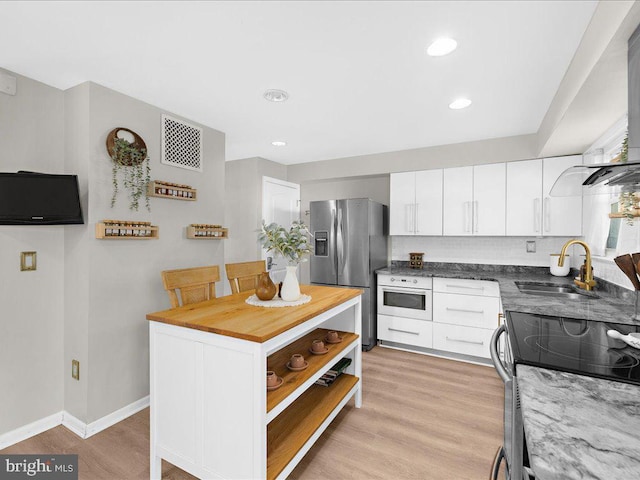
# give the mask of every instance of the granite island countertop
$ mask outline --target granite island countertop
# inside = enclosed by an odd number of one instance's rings
[[[576,479],[627,480],[640,478],[640,385],[636,385],[524,365],[517,365],[517,376],[520,393],[524,425],[531,467],[538,480],[571,480]]]
[[[520,291],[515,282],[536,282],[557,285],[574,285],[572,276],[563,277],[551,276],[548,268],[538,267],[526,267],[503,265],[477,265],[446,263],[425,263],[424,269],[414,269],[402,266],[392,266],[377,270],[378,274],[452,278],[495,281],[499,283],[502,305],[505,312],[509,311],[603,321],[636,325],[640,325],[640,321],[633,320],[634,306],[630,291],[625,299],[596,286],[594,293],[588,292],[576,299],[527,294]],[[600,287],[605,282],[599,281]]]

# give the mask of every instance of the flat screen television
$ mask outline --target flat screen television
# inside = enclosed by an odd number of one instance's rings
[[[0,225],[49,225],[84,224],[79,195],[78,179],[76,175],[49,174],[22,171],[15,173],[0,173]]]

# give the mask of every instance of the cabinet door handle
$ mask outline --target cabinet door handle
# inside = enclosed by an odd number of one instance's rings
[[[447,336],[445,337],[447,341],[451,341],[463,343],[478,345],[484,345],[484,342],[482,341],[473,341],[462,339],[451,338]]]
[[[539,233],[540,229],[540,223],[541,219],[540,204],[541,203],[540,198],[535,198],[534,201],[534,231]]]
[[[480,286],[457,285],[456,285],[446,284],[446,287],[449,288],[472,289],[475,290],[484,290],[484,287]]]
[[[420,232],[419,223],[419,205],[417,202],[415,205],[415,216],[414,214],[415,220],[415,232],[418,233]]]
[[[543,208],[544,220],[544,230],[545,232],[549,232],[550,228],[550,199],[551,198],[547,197],[544,200]]]
[[[409,331],[405,330],[397,329],[389,327],[388,328],[389,331],[393,331],[401,333],[405,333],[415,335],[420,335],[420,333],[418,332]]]
[[[474,201],[473,204],[473,227],[472,231],[476,233],[478,232],[478,212],[479,206],[478,201]]]
[[[464,309],[458,308],[446,307],[446,310],[451,311],[455,311],[468,313],[472,313],[483,314],[484,312],[484,310],[480,310]]]

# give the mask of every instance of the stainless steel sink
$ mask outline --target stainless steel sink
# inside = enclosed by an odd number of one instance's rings
[[[576,287],[568,285],[558,285],[530,282],[515,282],[520,292],[528,294],[553,297],[575,299],[591,299],[600,298],[594,293],[581,290]]]

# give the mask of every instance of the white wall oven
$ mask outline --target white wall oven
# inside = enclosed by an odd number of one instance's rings
[[[378,275],[377,299],[378,303],[378,314],[396,317],[408,318],[420,320],[432,320],[432,278],[392,275]]]

